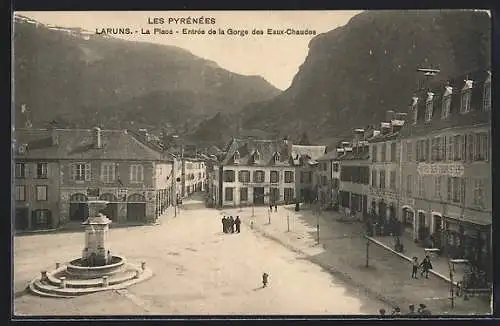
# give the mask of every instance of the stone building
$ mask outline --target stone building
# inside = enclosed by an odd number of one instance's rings
[[[394,111],[387,111],[386,120],[380,124],[380,132],[376,132],[368,141],[370,144],[371,169],[370,191],[368,195],[368,199],[370,210],[374,212],[383,219],[397,219],[399,209],[400,191],[400,155],[401,149],[399,135],[402,128],[405,122],[406,114],[400,113],[394,113]]]
[[[326,152],[326,146],[310,145],[291,145],[291,155],[292,163],[296,168],[297,177],[295,190],[298,196],[297,198],[302,202],[309,202],[318,198],[318,188],[321,183],[319,176],[314,177],[315,172],[319,167],[317,159],[324,155]]]
[[[401,211],[404,222],[413,226],[413,238],[422,243],[431,242],[446,255],[458,258],[466,258],[484,270],[490,271],[491,265],[492,182],[491,167],[491,74],[486,71],[479,71],[466,75],[457,77],[447,83],[435,85],[416,94],[412,101],[411,110],[412,118],[402,130],[402,181],[403,186]]]
[[[332,151],[318,158],[318,165],[315,173],[318,186],[318,199],[322,208],[332,208],[338,203],[338,191],[340,180],[339,164],[337,160],[337,151]]]
[[[195,192],[200,192],[205,191],[207,180],[207,172],[205,160],[198,157],[181,157],[182,167],[182,185],[181,191],[182,197],[186,197],[190,195]]]
[[[321,156],[316,154],[317,146],[303,146],[295,147],[287,140],[265,140],[249,138],[245,139],[233,138],[226,147],[220,161],[214,165],[211,189],[213,199],[217,206],[235,206],[294,203],[300,194],[300,189],[312,189],[313,185],[313,158]],[[298,181],[301,172],[303,172],[303,182]],[[304,176],[308,176],[306,184]],[[325,147],[321,145],[323,153]]]
[[[33,212],[27,228],[34,228],[48,218],[47,227],[56,227],[69,222],[83,222],[88,216],[87,200],[96,199],[106,200],[110,202],[103,213],[116,223],[129,222],[145,223],[155,221],[172,202],[174,181],[173,166],[173,159],[170,155],[148,145],[131,133],[124,130],[103,130],[96,128],[90,130],[72,129],[16,130],[15,136],[18,149],[16,157],[16,190],[19,194],[16,199],[16,206],[23,209],[16,216],[16,223],[21,226],[26,226],[26,210]],[[39,178],[34,173],[35,165],[37,170],[46,171],[47,178]],[[22,188],[28,196],[22,197]],[[22,174],[23,164],[25,170],[23,179]],[[42,214],[39,210],[50,211]],[[36,198],[30,195],[36,193]]]

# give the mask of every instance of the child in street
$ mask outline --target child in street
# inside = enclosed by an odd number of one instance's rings
[[[414,279],[416,279],[418,278],[417,273],[418,275],[418,270],[419,266],[418,257],[414,256],[413,258],[412,265],[412,273],[411,277]]]
[[[268,280],[269,274],[265,273],[263,273],[262,278],[263,288],[265,288],[267,286],[268,282]]]

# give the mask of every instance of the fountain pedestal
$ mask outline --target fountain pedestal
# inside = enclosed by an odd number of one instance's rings
[[[82,253],[82,259],[90,266],[103,266],[107,264],[110,257],[108,257],[108,250],[107,241],[109,229],[109,224],[112,222],[106,216],[99,212],[102,209],[109,203],[105,201],[89,201],[88,204],[90,217],[82,224],[85,225],[85,246]]]

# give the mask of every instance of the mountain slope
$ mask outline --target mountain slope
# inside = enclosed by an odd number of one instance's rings
[[[277,130],[290,135],[299,135],[306,129],[312,141],[323,138],[349,135],[352,129],[380,121],[387,110],[406,112],[408,103],[417,84],[417,67],[423,66],[441,69],[441,73],[436,79],[449,77],[490,65],[490,18],[486,12],[450,11],[377,11],[364,12],[354,17],[344,26],[317,36],[310,42],[308,56],[295,77],[290,88],[271,100],[249,104],[244,112],[243,123],[250,128],[258,126],[266,130]]]
[[[237,112],[250,102],[270,99],[281,92],[259,76],[243,76],[221,69],[213,62],[199,58],[187,51],[176,47],[137,42],[131,42],[68,30],[62,30],[17,18],[14,27],[14,63],[16,116],[18,124],[23,125],[27,115],[36,127],[54,119],[63,121],[74,126],[87,127],[98,122],[108,127],[128,127],[132,121],[143,126],[158,127],[166,125],[176,126],[183,122],[198,122],[219,112]]]

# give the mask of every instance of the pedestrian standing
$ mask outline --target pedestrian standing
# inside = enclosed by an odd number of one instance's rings
[[[418,279],[418,275],[417,277],[419,265],[418,259],[419,258],[414,256],[413,258],[412,265],[412,273],[411,277],[414,279]]]
[[[399,307],[395,307],[394,311],[392,313],[393,316],[401,316],[401,311]]]
[[[415,306],[412,304],[410,304],[409,307],[409,312],[406,314],[409,316],[414,316],[418,313],[415,312]]]
[[[268,280],[269,274],[265,273],[263,273],[262,278],[263,288],[265,288],[267,286],[268,282]]]
[[[421,276],[424,276],[425,273],[425,277],[428,278],[428,274],[430,269],[432,269],[432,264],[430,260],[430,258],[427,254],[424,259],[420,265],[421,269],[422,267]]]
[[[385,316],[386,314],[386,310],[384,308],[380,308],[382,309],[379,309],[379,315],[381,316]]]
[[[275,212],[277,212],[277,205],[275,205],[274,208],[275,208]]]
[[[227,221],[225,216],[223,216],[222,220],[222,224],[223,232],[226,233],[227,233]]]
[[[418,314],[421,315],[430,316],[431,314],[430,310],[428,309],[427,308],[425,304],[419,304]]]
[[[235,225],[234,220],[232,216],[230,216],[230,220],[229,220],[230,222],[229,223],[230,233],[234,233],[235,229]]]
[[[236,233],[240,233],[240,229],[241,221],[239,217],[240,216],[236,216],[236,218],[234,222],[235,224],[236,229]]]
[[[273,209],[273,205],[271,204],[269,205],[270,211],[271,213]]]

